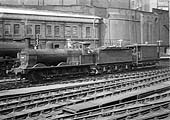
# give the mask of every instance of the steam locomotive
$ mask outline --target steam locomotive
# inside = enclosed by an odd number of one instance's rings
[[[63,49],[53,49],[52,46],[52,41],[51,43],[47,43],[47,45],[46,49],[26,49],[22,50],[19,56],[20,62],[20,66],[14,69],[15,74],[30,80],[30,81],[34,82],[38,82],[50,79],[55,79],[71,77],[88,75],[108,73],[113,73],[118,71],[135,69],[135,68],[148,66],[155,65],[159,61],[157,45],[141,44],[143,45],[131,45],[124,47],[103,47],[92,49],[89,48],[90,43],[82,42],[72,44],[72,47]]]

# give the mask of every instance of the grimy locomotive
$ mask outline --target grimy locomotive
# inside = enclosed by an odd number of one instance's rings
[[[85,42],[80,42],[73,44],[70,48],[68,47],[64,49],[53,49],[52,44],[54,43],[50,42],[47,42],[46,47],[46,49],[28,49],[22,50],[19,56],[20,61],[20,65],[19,67],[14,69],[15,74],[19,75],[26,78],[33,82],[37,82],[50,79],[56,79],[63,78],[80,76],[92,74],[114,73],[115,72],[125,70],[129,70],[134,69],[138,67],[142,67],[154,65],[158,62],[159,58],[158,57],[158,50],[157,45],[142,44],[140,45],[132,45],[124,47],[103,47],[92,49],[89,48],[89,43]]]

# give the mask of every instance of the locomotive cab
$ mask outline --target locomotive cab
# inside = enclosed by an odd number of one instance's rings
[[[75,42],[77,43],[73,43],[72,46],[73,50],[68,51],[67,64],[72,65],[79,65],[91,63],[94,63],[94,55],[91,49],[89,48],[90,44],[91,43],[85,42]],[[76,53],[78,52],[74,51],[74,49],[78,49],[82,52]]]

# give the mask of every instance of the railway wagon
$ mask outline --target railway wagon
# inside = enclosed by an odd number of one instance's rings
[[[155,44],[139,44],[137,45],[128,45],[128,48],[132,49],[133,55],[133,61],[135,61],[137,66],[139,67],[140,65],[140,67],[144,66],[148,66],[155,65],[157,62],[158,64],[159,58],[159,52],[160,54],[159,47]]]
[[[139,61],[151,60],[155,59],[156,60],[158,56],[157,46],[155,45],[148,45],[150,46],[146,45],[140,45],[142,46],[138,46],[139,51],[138,49],[139,53],[140,51]]]
[[[92,47],[93,46],[97,46],[99,45],[100,33],[99,35],[100,29],[100,22],[101,18],[96,16],[88,15],[84,15],[69,13],[56,11],[40,10],[26,9],[22,8],[18,8],[0,7],[0,15],[1,13],[0,20],[0,30],[1,28],[0,35],[0,40],[4,41],[7,40],[17,40],[25,38],[29,38],[31,39],[31,43],[32,45],[36,44],[36,39],[39,39],[39,48],[45,48],[46,42],[49,41],[57,41],[56,47],[59,48],[64,48],[64,47],[66,43],[66,39],[70,39],[73,41],[82,41],[80,42],[86,41],[91,42]]]

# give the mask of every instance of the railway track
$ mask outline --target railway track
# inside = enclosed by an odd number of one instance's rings
[[[58,88],[57,90],[45,91],[37,92],[18,96],[18,95],[11,97],[4,98],[0,100],[0,111],[2,120],[9,119],[25,119],[29,118],[33,119],[37,116],[38,118],[43,115],[47,115],[45,119],[49,117],[47,116],[52,116],[53,111],[57,110],[57,111],[66,106],[85,102],[90,101],[97,99],[124,93],[137,90],[142,88],[146,88],[153,85],[161,83],[165,81],[169,80],[169,72],[167,68],[166,70],[157,72],[150,74],[146,78],[146,74],[142,74],[138,79],[127,79],[127,77],[115,80],[116,79],[110,79],[102,81],[96,81],[84,83],[80,83],[76,85],[75,84],[71,86],[67,86],[64,88]],[[46,114],[50,113],[50,115]]]
[[[67,80],[61,80],[56,81],[54,80],[50,81],[50,80],[43,83],[33,84],[28,81],[28,80],[17,78],[9,78],[1,80],[0,81],[0,91],[5,90],[15,89],[24,88],[32,87],[45,86],[55,84],[66,84],[80,82],[95,80],[106,78],[114,78],[130,76],[136,76],[142,72],[143,74],[147,74],[147,72],[153,72],[158,70],[158,71],[167,67],[160,67],[160,66],[156,68],[156,70],[152,68],[151,68],[147,71],[143,71],[146,69],[139,69],[139,71],[135,72],[133,71],[124,73],[112,74],[101,75],[95,76],[96,77],[91,76],[84,78],[78,78],[70,79],[69,81]]]
[[[169,120],[170,118],[170,111],[168,109],[170,108],[166,109],[166,111],[164,110],[163,112],[162,110],[157,112],[152,113],[149,115],[144,116],[137,119],[132,119],[135,120],[161,120],[159,119],[164,120]]]
[[[148,97],[131,101],[115,105],[110,106],[87,111],[74,114],[67,115],[63,116],[54,117],[50,120],[64,120],[70,118],[68,119],[79,120],[84,120],[88,119],[93,120],[91,119],[104,120],[125,120],[130,119],[135,120],[139,120],[143,119],[148,120],[147,118],[151,117],[155,117],[155,111],[156,113],[158,112],[162,112],[161,114],[165,114],[165,111],[161,111],[164,110],[168,110],[169,112],[170,99],[169,101],[170,96],[170,92],[167,92],[169,93],[158,95],[153,96],[155,97]]]

